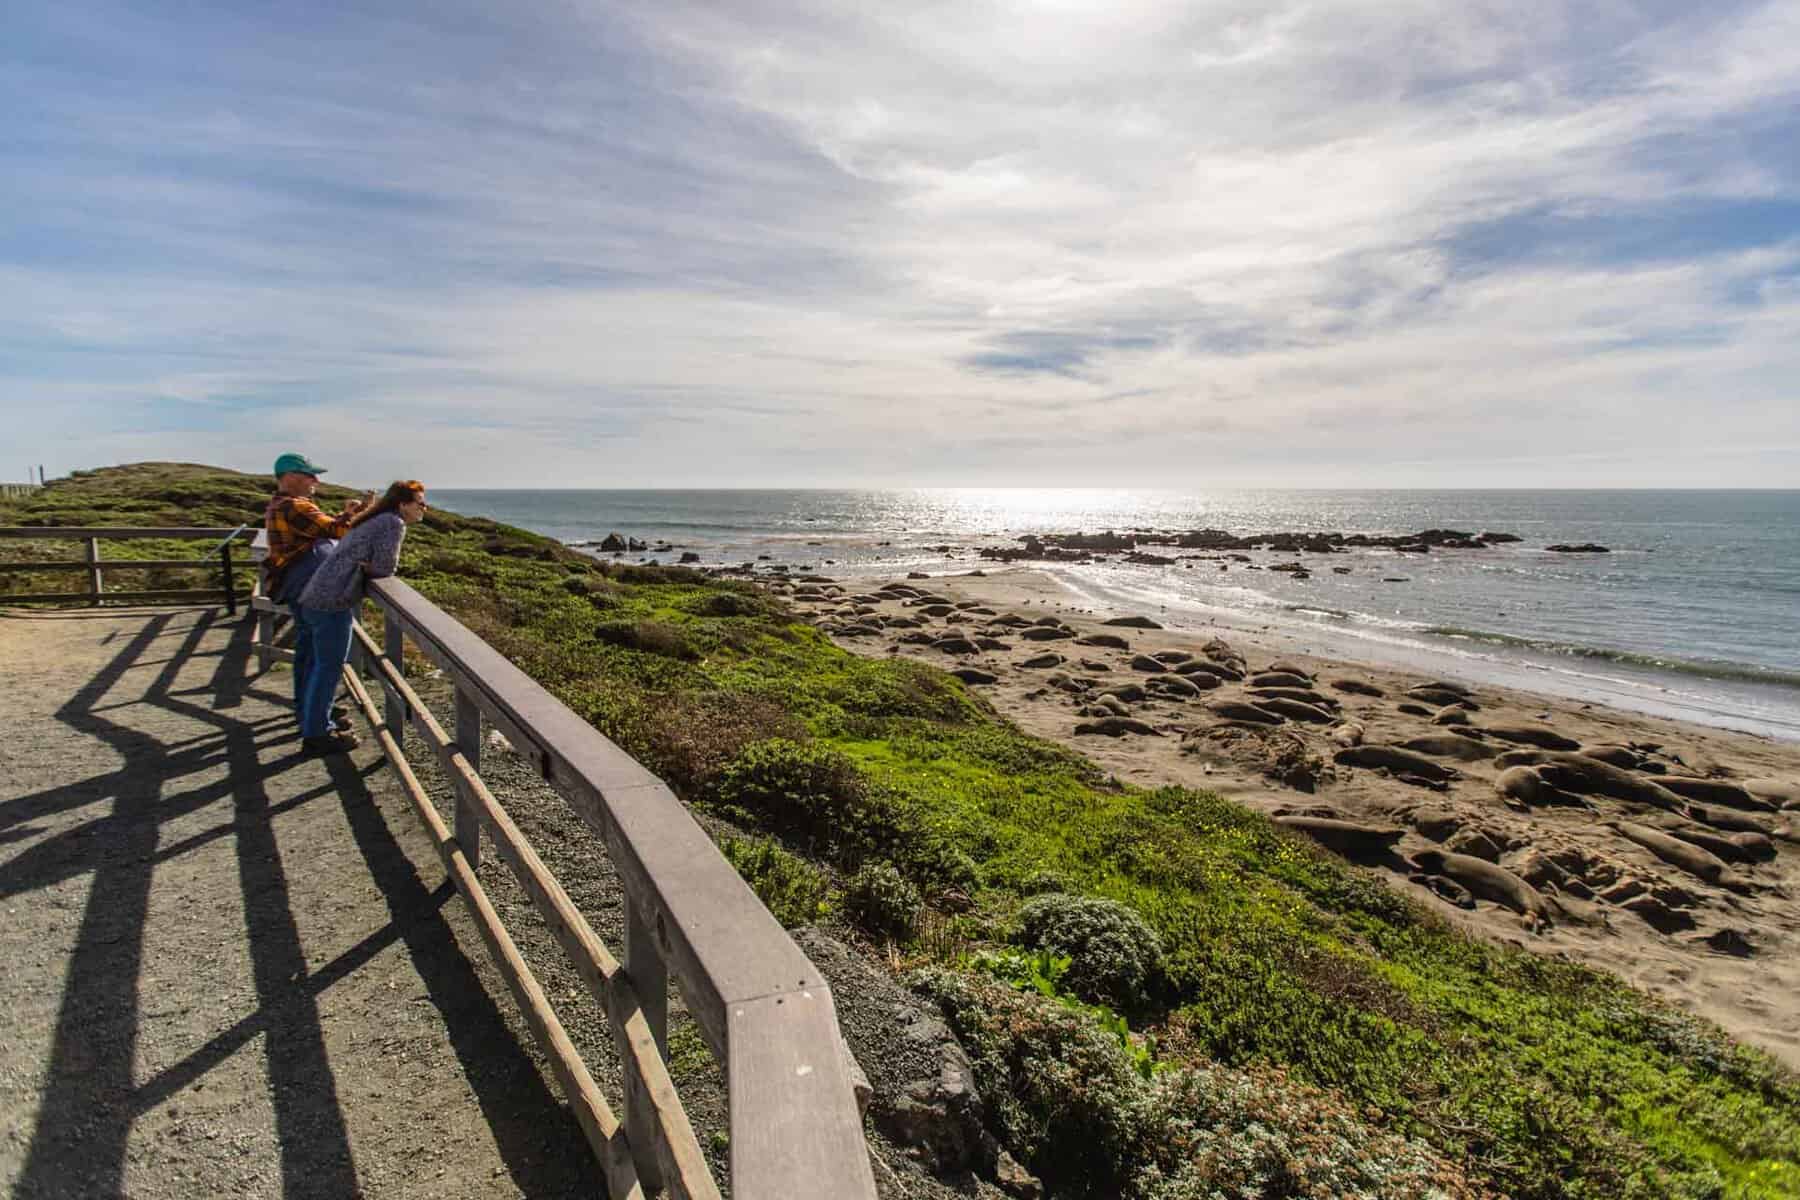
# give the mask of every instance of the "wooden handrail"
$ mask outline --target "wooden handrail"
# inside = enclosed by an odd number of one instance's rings
[[[232,534],[245,539],[251,538],[259,527],[253,525],[249,529],[225,527],[147,527],[125,526],[81,527],[57,526],[18,526],[0,527],[0,538],[57,540],[62,539],[85,540],[91,538],[110,540],[151,539],[222,539]]]
[[[631,924],[648,936],[628,941],[625,972],[645,1004],[661,992],[660,966],[666,964],[707,1042],[725,1065],[730,1087],[732,1193],[742,1200],[853,1200],[874,1197],[873,1179],[829,986],[664,783],[481,639],[399,579],[372,580],[368,596],[382,608],[390,633],[385,657],[394,667],[397,628],[446,673],[607,843],[628,900]],[[405,714],[417,701],[385,678],[391,713]],[[631,1109],[628,1092],[627,1129],[650,1132]],[[656,1160],[649,1146],[637,1146],[640,1170]]]

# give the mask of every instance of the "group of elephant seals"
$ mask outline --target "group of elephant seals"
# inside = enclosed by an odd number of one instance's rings
[[[1650,777],[1638,774],[1585,755],[1553,750],[1518,750],[1504,753],[1495,760],[1500,767],[1533,766],[1545,781],[1562,790],[1583,795],[1596,794],[1680,813],[1685,808],[1682,798],[1664,788]]]
[[[1717,856],[1702,847],[1647,826],[1627,821],[1610,822],[1608,826],[1627,839],[1648,850],[1662,860],[1707,882],[1738,892],[1750,891],[1748,881],[1737,875]]]

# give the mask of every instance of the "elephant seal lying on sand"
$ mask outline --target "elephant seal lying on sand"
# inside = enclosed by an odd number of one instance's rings
[[[1546,898],[1522,878],[1503,867],[1472,856],[1437,850],[1425,850],[1413,856],[1413,862],[1426,874],[1446,877],[1463,886],[1473,895],[1501,904],[1524,916],[1546,921],[1553,915],[1552,906]]]
[[[1429,780],[1446,781],[1460,777],[1458,772],[1422,755],[1392,746],[1368,744],[1343,749],[1334,754],[1334,760],[1340,764],[1380,768],[1416,775]]]
[[[1502,754],[1494,762],[1502,768],[1523,765],[1540,767],[1539,774],[1547,782],[1566,791],[1584,795],[1596,794],[1644,804],[1678,813],[1684,810],[1684,800],[1651,779],[1584,755],[1548,750],[1516,750]]]
[[[1699,878],[1737,892],[1748,892],[1750,888],[1748,881],[1737,875],[1719,858],[1705,849],[1657,830],[1631,822],[1609,822],[1610,827],[1624,837],[1648,850],[1664,861]]]
[[[1495,750],[1474,739],[1447,733],[1417,737],[1399,744],[1399,748],[1436,757],[1452,758],[1462,761],[1485,761],[1494,757]]]
[[[1504,741],[1532,745],[1551,750],[1566,751],[1578,750],[1581,744],[1577,741],[1562,735],[1551,729],[1533,726],[1502,726],[1482,726],[1486,734]]]
[[[1769,812],[1776,811],[1773,804],[1758,798],[1735,782],[1699,777],[1668,775],[1658,776],[1658,784],[1688,799],[1716,805],[1723,805],[1741,810]]]
[[[1529,766],[1514,766],[1506,769],[1495,779],[1495,786],[1500,795],[1520,802],[1528,806],[1572,806],[1592,809],[1592,805],[1579,795],[1559,788],[1547,781],[1538,770]]]
[[[1294,815],[1274,817],[1274,823],[1281,827],[1304,833],[1326,847],[1350,858],[1378,857],[1389,851],[1403,835],[1404,830],[1395,826],[1375,826],[1337,819]]]

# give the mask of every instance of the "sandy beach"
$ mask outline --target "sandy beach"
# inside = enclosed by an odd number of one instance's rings
[[[772,584],[844,646],[864,655],[907,655],[956,672],[1025,731],[1075,747],[1121,781],[1140,786],[1175,784],[1225,793],[1387,876],[1392,884],[1474,933],[1605,968],[1800,1068],[1800,745],[1479,683],[1322,658],[1297,647],[1291,634],[1249,628],[1161,629],[1107,623],[1142,615],[1092,610],[1045,572],[1022,569],[976,575]]]

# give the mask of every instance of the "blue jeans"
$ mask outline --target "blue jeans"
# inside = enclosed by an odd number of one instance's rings
[[[295,641],[297,705],[303,737],[319,737],[331,732],[329,709],[342,675],[342,666],[347,661],[352,637],[353,610],[306,609],[296,604],[293,608],[298,624]],[[305,672],[300,672],[302,639],[308,652]]]

